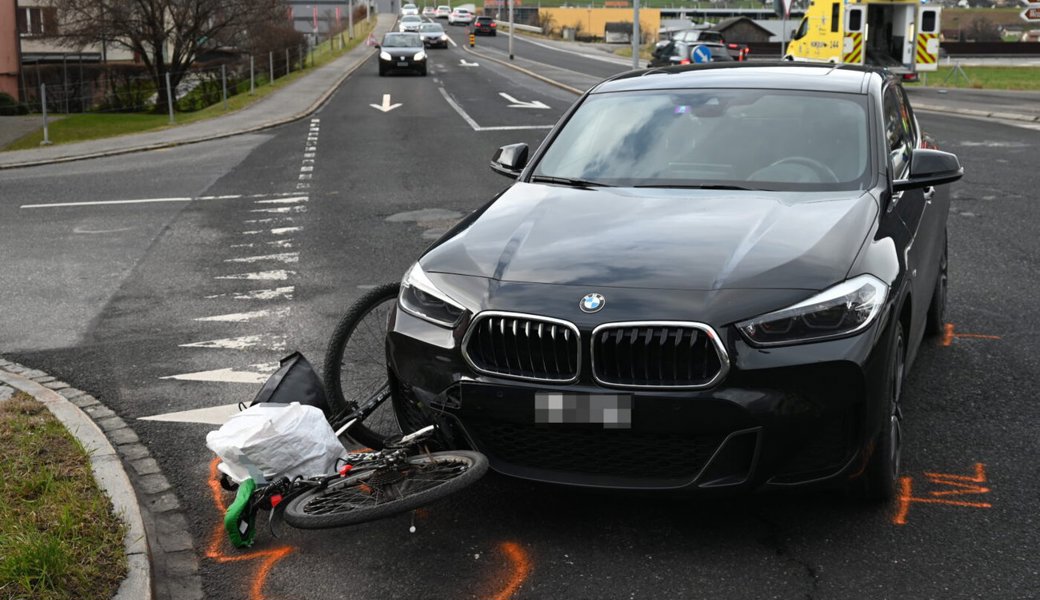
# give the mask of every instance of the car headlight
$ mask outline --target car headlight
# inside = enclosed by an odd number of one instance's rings
[[[381,51],[379,56],[381,60],[389,61],[392,60],[392,59],[391,55],[387,52],[385,51]]]
[[[873,322],[881,311],[887,297],[888,286],[876,277],[869,275],[860,275],[828,289],[796,305],[760,316],[737,324],[738,328],[747,340],[757,346],[773,346],[795,344],[822,340],[845,336],[863,330]]]
[[[426,55],[424,51],[419,51],[413,56],[413,60],[418,61],[424,60],[426,57]]]
[[[441,40],[445,40],[446,41],[448,36],[446,34],[442,34],[440,37]]]
[[[400,307],[406,312],[416,317],[444,327],[452,327],[458,323],[464,312],[463,308],[450,299],[434,285],[417,262],[405,275],[401,283],[401,289],[399,297]]]

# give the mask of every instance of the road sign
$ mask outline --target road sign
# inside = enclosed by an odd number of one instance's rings
[[[692,52],[692,58],[694,63],[699,64],[711,62],[712,59],[710,49],[705,45],[702,44],[695,47]]]
[[[1025,9],[1020,13],[1020,17],[1025,21],[1030,22],[1040,22],[1040,3],[1032,3],[1027,5]]]

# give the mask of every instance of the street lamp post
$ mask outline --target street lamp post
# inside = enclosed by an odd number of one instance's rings
[[[514,60],[513,44],[514,36],[514,0],[508,0],[509,33],[508,48],[509,59]]]
[[[641,45],[640,41],[639,12],[640,8],[639,0],[633,0],[633,17],[632,40],[632,69],[639,69],[639,62]]]

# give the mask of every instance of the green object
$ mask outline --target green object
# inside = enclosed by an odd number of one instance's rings
[[[255,538],[255,521],[256,511],[252,509],[252,497],[257,485],[252,478],[247,478],[239,484],[235,501],[227,509],[224,520],[224,525],[232,544],[237,548],[251,547]]]

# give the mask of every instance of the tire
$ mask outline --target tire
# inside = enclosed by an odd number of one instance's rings
[[[446,451],[409,457],[406,465],[388,470],[370,470],[331,483],[323,490],[309,490],[289,500],[285,506],[284,519],[291,526],[302,529],[318,529],[350,525],[390,517],[426,505],[472,484],[486,473],[488,466],[487,458],[482,454],[468,451]],[[370,478],[382,476],[404,476],[399,481],[382,486],[369,484]]]
[[[334,330],[324,359],[323,382],[333,411],[354,410],[364,401],[383,391],[389,384],[385,345],[386,322],[395,306],[399,288],[398,282],[379,286],[367,292],[353,304]],[[386,400],[364,421],[353,425],[347,434],[358,443],[373,448],[382,448],[388,438],[402,434],[391,400]]]
[[[419,74],[424,77],[427,76],[427,68],[423,68],[420,72]]]
[[[932,299],[927,312],[925,328],[926,335],[936,336],[944,332],[946,323],[946,310],[948,291],[948,235],[944,235],[944,246],[940,260],[940,267],[933,293]]]
[[[859,489],[853,489],[861,499],[872,502],[882,502],[890,500],[895,496],[898,486],[903,442],[902,429],[901,395],[905,373],[905,338],[902,324],[897,321],[894,326],[888,360],[885,417],[882,429],[878,436],[864,472],[855,482]]]
[[[386,72],[384,69],[380,68],[379,71],[379,75],[380,77],[384,77],[386,76]]]

